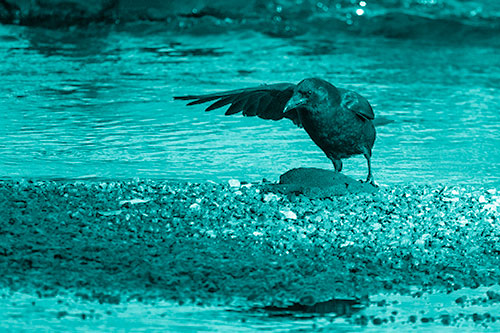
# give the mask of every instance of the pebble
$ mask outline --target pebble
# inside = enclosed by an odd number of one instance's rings
[[[217,237],[216,233],[212,230],[208,230],[207,229],[206,234],[209,238],[217,238]]]
[[[497,208],[499,207],[498,203],[494,204],[488,204],[484,205],[483,209],[492,213],[494,213],[498,212],[498,210]]]
[[[346,241],[340,245],[341,248],[354,245],[354,242],[350,241]]]
[[[127,204],[133,205],[135,204],[146,203],[152,200],[150,199],[143,199],[137,198],[135,199],[125,200],[121,200],[119,203],[120,206]]]
[[[113,216],[120,215],[122,212],[122,210],[114,210],[112,211],[98,211],[98,215],[99,214],[103,216]]]
[[[236,179],[230,179],[228,182],[230,187],[235,188],[239,188],[241,185],[240,181]]]
[[[425,240],[421,238],[421,239],[416,240],[414,243],[414,245],[418,246],[419,247],[424,247],[425,245]]]
[[[297,214],[290,210],[280,210],[280,214],[281,212],[285,218],[288,219],[296,220],[297,218]]]
[[[190,205],[189,208],[189,209],[194,210],[200,210],[201,207],[200,206],[198,203],[194,203]]]
[[[277,195],[273,193],[266,193],[265,195],[264,193],[263,200],[264,202],[277,201],[281,198]]]

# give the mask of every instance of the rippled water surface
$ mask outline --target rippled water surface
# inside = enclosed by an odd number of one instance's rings
[[[148,177],[196,181],[238,179],[252,181],[264,179],[276,180],[283,172],[295,167],[333,168],[329,161],[303,130],[286,120],[277,122],[238,115],[227,117],[222,110],[204,112],[204,106],[187,107],[172,96],[239,88],[274,82],[297,82],[306,77],[317,76],[328,80],[338,86],[354,89],[369,99],[377,115],[392,119],[393,123],[378,128],[373,159],[374,178],[380,183],[428,183],[500,185],[500,61],[498,46],[488,43],[444,42],[421,39],[391,39],[384,37],[357,37],[352,34],[305,34],[286,38],[245,30],[223,33],[196,35],[170,32],[159,24],[138,24],[125,28],[110,26],[97,28],[53,30],[32,27],[0,26],[0,74],[2,78],[0,124],[0,177],[94,177],[115,178]],[[344,173],[361,179],[367,173],[364,157],[355,157],[344,161]]]

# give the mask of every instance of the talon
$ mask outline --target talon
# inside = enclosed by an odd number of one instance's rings
[[[361,181],[362,183],[366,183],[370,184],[375,187],[378,187],[378,185],[376,184],[372,175],[369,175],[365,181]]]

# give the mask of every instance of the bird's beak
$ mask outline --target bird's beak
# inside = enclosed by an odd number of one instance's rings
[[[294,94],[291,98],[287,103],[284,109],[284,112],[291,111],[289,110],[295,109],[304,105],[307,103],[307,99],[304,97],[297,95]]]

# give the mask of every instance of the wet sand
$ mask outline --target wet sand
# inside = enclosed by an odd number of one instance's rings
[[[497,190],[474,187],[420,186],[383,186],[370,190],[362,184],[355,190],[342,193],[342,184],[296,186],[267,183],[247,184],[234,180],[224,184],[210,183],[197,184],[150,180],[2,180],[0,184],[0,282],[5,303],[16,293],[31,295],[41,300],[71,294],[73,298],[116,306],[134,302],[173,302],[180,305],[217,306],[274,313],[333,313],[343,316],[349,325],[389,325],[396,320],[411,324],[432,322],[452,326],[463,320],[488,328],[498,322],[500,268],[500,195]],[[476,297],[458,296],[453,304],[463,307],[482,305],[480,310],[468,315],[455,310],[443,317],[443,308],[427,317],[418,312],[403,315],[391,297],[412,297],[417,304],[423,295],[454,295],[464,290],[480,291]],[[380,308],[393,310],[368,315],[375,299]]]

